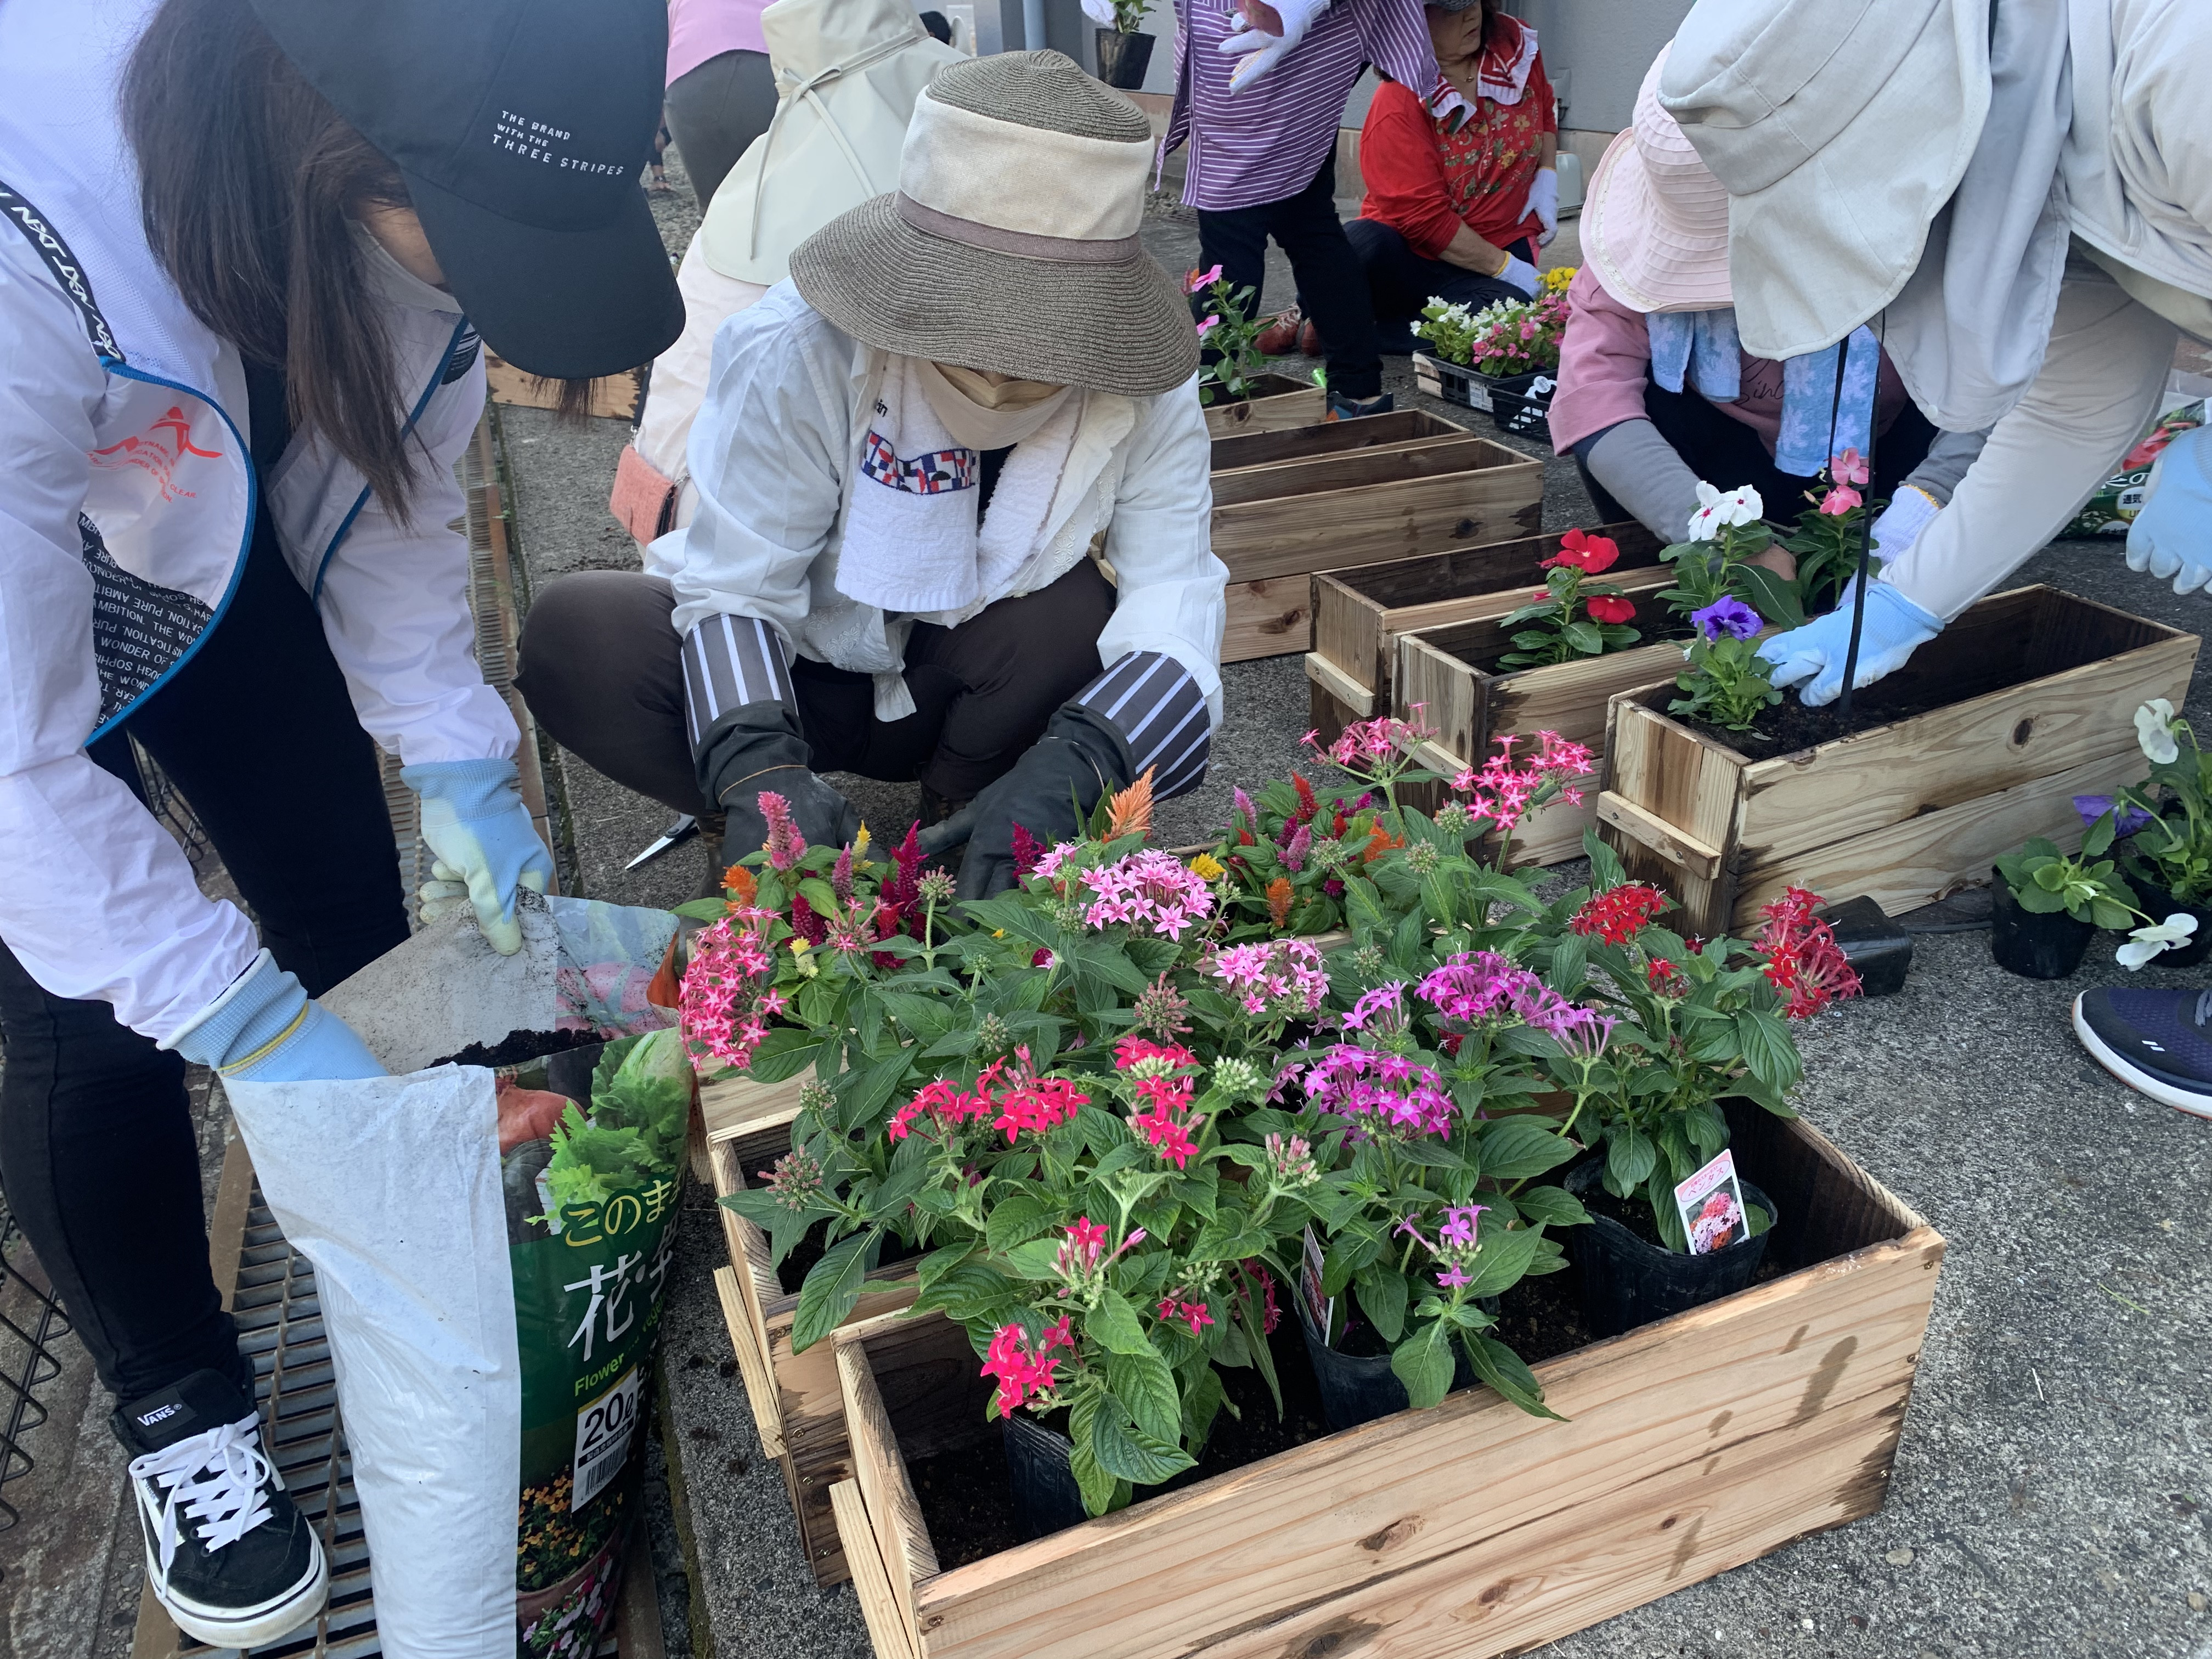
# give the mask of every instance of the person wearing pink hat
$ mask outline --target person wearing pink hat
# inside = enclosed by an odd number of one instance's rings
[[[1895,557],[1938,511],[1980,447],[1980,434],[1939,433],[1912,404],[1894,368],[1864,327],[1841,346],[1778,362],[1745,352],[1737,338],[1729,268],[1729,197],[1657,98],[1664,50],[1644,81],[1631,128],[1617,137],[1594,172],[1581,222],[1585,264],[1568,289],[1570,313],[1549,422],[1555,448],[1574,455],[1601,519],[1635,518],[1667,542],[1684,540],[1701,480],[1726,489],[1751,484],[1778,514],[1786,514],[1835,453],[1873,448],[1877,465],[1869,495],[1892,500],[1875,526],[1879,554]]]

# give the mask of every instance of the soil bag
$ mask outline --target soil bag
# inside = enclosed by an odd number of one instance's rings
[[[228,1085],[228,1092],[269,1205],[289,1242],[313,1263],[371,1559],[383,1652],[391,1659],[565,1659],[591,1653],[612,1622],[642,1459],[636,1431],[670,1257],[695,1086],[677,1030],[666,968],[678,923],[672,915],[522,893],[517,901],[525,942],[514,957],[494,953],[465,914],[431,926],[324,997],[395,1075],[362,1082]]]

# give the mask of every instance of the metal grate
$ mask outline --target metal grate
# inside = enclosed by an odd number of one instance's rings
[[[71,1329],[66,1316],[38,1268],[6,1204],[4,1194],[0,1194],[0,1533],[15,1526],[21,1516],[3,1495],[7,1482],[31,1474],[36,1464],[22,1443],[28,1433],[47,1421],[48,1411],[34,1393],[59,1375],[63,1367],[51,1346]]]

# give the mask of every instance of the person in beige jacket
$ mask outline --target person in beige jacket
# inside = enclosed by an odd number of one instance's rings
[[[837,216],[891,187],[915,100],[939,70],[966,58],[929,35],[907,0],[778,0],[760,14],[779,99],[773,120],[724,177],[677,271],[686,311],[684,332],[653,363],[637,432],[618,463],[610,509],[641,544],[690,522],[698,503],[685,453],[704,393],[715,332],[726,319],[754,304],[787,275],[791,251]]]

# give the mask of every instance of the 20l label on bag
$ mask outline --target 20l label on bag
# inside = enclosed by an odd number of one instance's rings
[[[578,1411],[571,1486],[571,1511],[580,1510],[619,1474],[626,1462],[638,1415],[641,1379],[639,1368],[634,1365],[605,1393]]]

